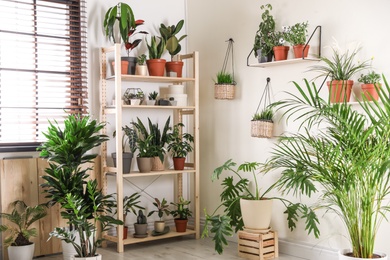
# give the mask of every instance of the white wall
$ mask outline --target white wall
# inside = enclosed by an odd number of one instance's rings
[[[279,29],[283,25],[291,25],[297,22],[309,21],[309,32],[317,25],[322,25],[322,46],[330,46],[334,37],[342,48],[354,42],[359,42],[363,48],[359,56],[361,60],[369,59],[374,56],[373,65],[378,72],[390,75],[390,70],[387,64],[390,57],[390,51],[386,46],[390,39],[387,28],[390,23],[388,12],[390,8],[390,2],[385,0],[363,1],[331,0],[327,1],[311,0],[292,1],[288,0],[263,1],[255,0],[235,1],[231,0],[198,0],[188,2],[188,20],[189,50],[198,50],[200,54],[200,78],[201,91],[200,95],[201,139],[201,208],[207,208],[210,213],[215,209],[219,202],[220,183],[211,183],[210,177],[213,169],[232,157],[236,162],[253,161],[265,162],[276,140],[250,138],[250,120],[255,111],[266,82],[266,78],[270,77],[275,101],[283,97],[282,91],[293,91],[292,81],[302,82],[303,78],[311,79],[317,74],[307,71],[311,63],[289,65],[260,69],[246,66],[246,58],[252,47],[254,36],[261,18],[260,6],[270,2],[273,6],[273,13]],[[282,239],[336,250],[349,245],[344,228],[334,215],[321,216],[321,236],[318,241],[312,235],[308,236],[304,230],[304,223],[300,222],[296,231],[290,232],[287,227],[281,203],[275,202],[272,225]],[[238,83],[236,99],[231,101],[214,100],[213,79],[222,65],[227,46],[226,39],[234,38],[235,66],[236,79]],[[377,249],[390,253],[390,248],[386,245],[387,231],[390,227],[389,223],[383,223],[377,239]],[[278,172],[265,177],[262,183],[265,187],[278,177]],[[282,122],[278,126],[277,133],[296,128],[291,123],[287,126]],[[330,57],[330,49],[323,47],[323,55]],[[321,94],[327,96],[327,90],[324,86]],[[354,87],[358,94],[358,83]],[[315,199],[307,199],[309,203]],[[358,75],[353,78],[357,81]]]

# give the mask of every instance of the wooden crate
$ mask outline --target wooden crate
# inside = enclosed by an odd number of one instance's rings
[[[243,258],[260,260],[271,259],[279,256],[278,251],[278,239],[277,232],[273,231],[269,231],[268,233],[262,234],[244,231],[238,231],[238,255]]]

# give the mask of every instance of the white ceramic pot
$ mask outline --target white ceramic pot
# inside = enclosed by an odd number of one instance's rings
[[[344,255],[346,254],[352,251],[353,250],[347,249],[341,249],[343,250],[339,250],[338,254],[339,258],[339,260],[367,260],[367,258],[357,258]],[[375,252],[375,254],[382,256],[380,258],[376,258],[374,259],[386,260],[388,259],[387,255],[383,253],[379,252]]]
[[[32,260],[34,253],[35,244],[33,242],[32,244],[23,246],[9,246],[8,248],[8,252],[9,260]]]
[[[272,207],[273,201],[268,199],[260,200],[247,200],[241,199],[240,202],[241,211],[244,224],[244,227],[247,229],[259,230],[259,231],[263,230],[265,231],[269,230],[270,226],[271,219],[272,213]]]
[[[169,94],[184,94],[184,85],[176,84],[178,85],[170,85],[168,86],[168,90]]]
[[[164,231],[165,227],[165,221],[155,221],[154,224],[154,230],[159,233],[162,233]]]
[[[147,76],[148,72],[147,66],[145,65],[138,65],[137,63],[135,73],[137,75],[143,76]]]
[[[80,257],[72,256],[71,260],[102,260],[102,255],[98,254],[98,255],[91,257]]]

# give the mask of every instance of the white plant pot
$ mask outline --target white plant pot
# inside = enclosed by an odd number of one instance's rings
[[[367,258],[358,258],[344,255],[351,252],[353,250],[349,249],[341,249],[343,250],[339,250],[338,254],[339,258],[339,260],[367,260]],[[387,260],[388,258],[386,254],[385,253],[377,252],[373,252],[376,254],[382,256],[379,258],[374,258],[376,259],[383,260]]]
[[[260,232],[265,231],[263,232],[268,232],[270,225],[272,213],[272,207],[273,201],[268,199],[260,200],[248,200],[240,199],[240,204],[242,216],[244,223],[244,227],[247,229],[256,230]]]
[[[67,243],[63,240],[61,240],[62,250],[63,256],[63,260],[68,260],[72,259],[73,256],[77,254],[77,252],[74,248],[74,247],[71,243]],[[77,236],[76,239],[76,243],[79,243],[79,236]]]
[[[148,72],[147,66],[145,65],[138,65],[137,63],[136,68],[135,74],[138,75],[143,76],[147,76]]]
[[[168,90],[169,94],[184,94],[184,85],[183,85],[177,84],[179,85],[170,85],[168,86]]]
[[[80,257],[72,256],[71,260],[102,260],[102,255],[98,254],[98,255],[91,257]]]
[[[32,244],[23,246],[9,246],[8,248],[8,252],[9,260],[29,260],[33,259],[35,245],[33,242]]]
[[[131,99],[131,105],[140,105],[141,101],[140,99]]]
[[[156,100],[146,100],[146,104],[149,106],[154,106],[156,104]]]

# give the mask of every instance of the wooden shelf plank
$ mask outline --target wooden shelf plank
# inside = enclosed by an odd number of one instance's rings
[[[299,58],[297,59],[290,59],[279,61],[268,62],[251,64],[247,65],[250,67],[257,67],[264,68],[276,66],[294,64],[308,62],[317,62],[321,60],[317,58],[309,58],[303,59]]]
[[[129,75],[123,74],[121,77],[122,81],[140,82],[157,83],[176,83],[189,82],[193,82],[196,80],[193,78],[181,78],[175,77],[155,76],[147,76],[133,75]],[[106,78],[106,80],[115,80],[115,76],[111,76]]]
[[[147,173],[141,173],[137,171],[132,172],[123,174],[124,179],[125,178],[138,177],[152,176],[161,175],[173,175],[183,173],[196,173],[196,170],[194,169],[177,170],[169,169],[171,170],[158,171],[154,171]],[[107,175],[114,176],[116,175],[115,170],[116,172],[116,168],[114,167],[107,167]]]

